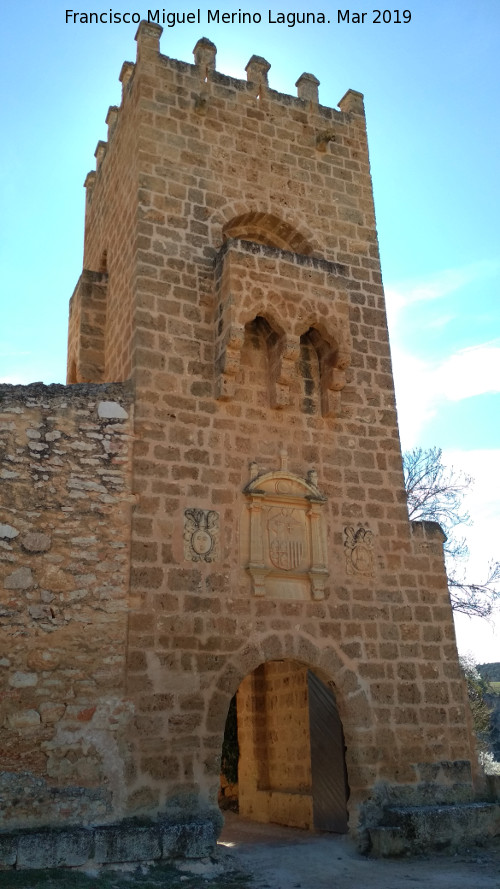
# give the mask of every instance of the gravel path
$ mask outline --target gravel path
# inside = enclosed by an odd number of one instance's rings
[[[373,860],[359,855],[348,837],[338,837],[331,835],[313,835],[289,828],[251,823],[229,815],[220,840],[234,857],[237,865],[252,874],[251,886],[257,889],[407,889],[500,889],[500,845],[480,850],[464,850],[462,854],[454,856],[431,856],[422,858],[395,860]]]

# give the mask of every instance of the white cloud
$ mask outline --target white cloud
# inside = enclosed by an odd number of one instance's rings
[[[448,313],[432,319],[429,319],[426,325],[427,328],[435,329],[436,330],[445,327],[455,320],[457,316],[454,314]]]
[[[433,416],[436,410],[436,403],[433,379],[433,368],[423,361],[415,356],[405,352],[397,347],[392,347],[392,359],[398,411],[398,418],[401,438],[405,449],[417,444],[420,432],[423,427]]]
[[[405,306],[416,302],[439,299],[459,289],[482,275],[480,266],[474,265],[458,269],[443,270],[425,278],[404,281],[389,288],[391,295],[396,297],[397,301]]]
[[[0,377],[0,384],[19,385],[28,385],[32,380],[25,374],[11,374],[11,375]]]
[[[476,664],[496,662],[500,661],[500,619],[497,615],[494,619],[487,621],[483,618],[469,618],[462,614],[455,614],[455,629],[459,654],[465,655],[471,654]]]
[[[469,284],[493,277],[500,272],[500,263],[495,261],[485,261],[471,264],[457,269],[445,269],[426,277],[386,284],[385,289],[388,319],[391,329],[395,326],[401,310],[413,304],[424,301],[434,301],[448,296]]]
[[[485,393],[500,392],[500,341],[493,342],[477,345],[463,349],[447,358],[435,370],[435,381],[441,396],[448,400],[455,401]]]
[[[478,449],[470,450],[448,449],[443,452],[444,463],[455,467],[473,478],[474,482],[467,494],[467,507],[472,516],[480,514],[493,530],[493,535],[488,534],[488,538],[493,536],[494,542],[494,548],[498,554],[500,537],[500,448],[496,449]]]
[[[393,366],[401,437],[405,447],[411,447],[417,444],[421,430],[424,426],[446,402],[455,402],[483,394],[500,392],[500,342],[497,340],[463,349],[437,362],[428,362],[400,349],[397,345],[392,348]]]

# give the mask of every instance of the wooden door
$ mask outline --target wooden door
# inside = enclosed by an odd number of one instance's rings
[[[348,833],[347,799],[347,779],[345,763],[343,730],[333,693],[314,673],[308,671],[309,717],[314,828],[337,833]]]

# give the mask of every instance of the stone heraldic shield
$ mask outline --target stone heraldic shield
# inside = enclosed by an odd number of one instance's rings
[[[298,569],[303,559],[305,547],[305,530],[303,524],[296,518],[300,511],[289,508],[271,509],[268,521],[269,555],[272,563],[276,568],[287,571]]]

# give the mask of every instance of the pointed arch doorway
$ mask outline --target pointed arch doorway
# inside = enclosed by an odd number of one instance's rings
[[[236,720],[239,751],[237,795],[239,812],[244,818],[266,823],[271,822],[294,827],[344,833],[348,830],[347,798],[348,788],[343,730],[333,691],[318,675],[303,664],[293,660],[265,662],[245,678],[240,685],[226,725],[226,739],[235,733]]]

